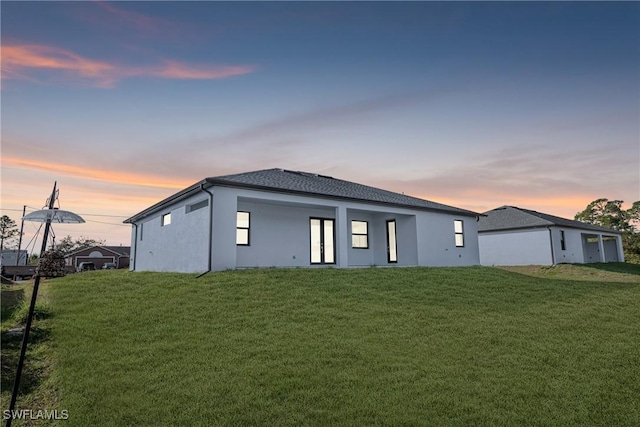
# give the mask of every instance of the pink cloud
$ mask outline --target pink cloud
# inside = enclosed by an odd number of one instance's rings
[[[3,45],[1,54],[3,78],[29,77],[23,73],[29,69],[35,69],[58,70],[74,74],[83,78],[93,79],[105,85],[110,74],[114,73],[115,67],[105,62],[88,59],[69,51],[59,48],[40,45]]]
[[[161,78],[174,79],[218,79],[238,75],[246,74],[252,72],[255,68],[251,66],[214,66],[206,65],[202,66],[185,64],[177,61],[172,61],[166,60],[162,66],[143,68],[136,70],[131,69],[131,75],[147,75]]]
[[[37,70],[58,71],[72,77],[78,78],[89,82],[92,86],[104,88],[113,87],[119,80],[132,77],[152,77],[168,79],[194,79],[207,80],[218,79],[251,73],[256,68],[248,65],[229,66],[219,65],[195,65],[172,60],[166,60],[157,65],[138,67],[124,66],[87,58],[70,51],[57,47],[42,45],[2,45],[2,79],[32,79],[29,73]]]
[[[157,32],[170,25],[167,21],[135,12],[117,8],[112,3],[101,1],[97,1],[93,3],[117,19],[123,22],[131,25],[140,30],[150,32]]]

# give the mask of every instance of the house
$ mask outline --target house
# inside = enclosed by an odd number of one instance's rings
[[[26,265],[28,260],[28,254],[26,250],[2,250],[0,254],[0,266],[7,266]]]
[[[132,253],[131,270],[148,271],[202,272],[251,267],[301,267],[324,266],[348,267],[365,266],[456,266],[479,264],[476,222],[478,213],[323,175],[280,169],[269,169],[205,179],[171,196],[124,221],[132,225]]]
[[[484,213],[478,223],[480,254],[481,265],[552,265],[563,263],[624,262],[624,257],[622,246],[621,232],[581,222],[511,206],[503,206]]]
[[[93,246],[73,252],[65,257],[65,264],[74,268],[75,271],[81,262],[93,262],[96,268],[100,269],[104,264],[108,262],[116,264],[116,268],[125,268],[129,267],[130,252],[131,248],[127,246]]]

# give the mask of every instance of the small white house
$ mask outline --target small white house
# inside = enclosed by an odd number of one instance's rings
[[[204,179],[133,216],[124,222],[132,224],[132,236],[130,269],[136,271],[202,272],[251,267],[375,266],[453,266],[478,265],[477,213],[454,207],[317,174],[279,169],[264,170]]]
[[[484,213],[478,223],[480,263],[487,266],[498,265],[506,266],[523,265],[552,265],[564,263],[624,262],[621,233],[614,230],[525,209],[509,206],[504,206]]]

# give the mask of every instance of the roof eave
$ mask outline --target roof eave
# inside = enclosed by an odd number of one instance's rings
[[[397,207],[415,210],[425,211],[429,211],[473,217],[481,216],[485,215],[471,211],[460,209],[461,210],[430,208],[411,205],[369,200],[342,196],[329,195],[304,191],[298,190],[282,189],[254,184],[250,184],[231,182],[214,178],[206,178],[205,181],[212,186],[222,186],[236,188],[243,188],[252,189],[274,193],[279,193],[300,195],[337,200],[353,201],[363,203]]]
[[[598,232],[602,234],[608,233],[621,235],[623,232],[611,229],[604,228],[598,229],[585,227],[565,225],[555,224],[551,223],[548,225],[524,226],[503,228],[490,229],[484,230],[478,230],[478,233],[492,232],[509,231],[519,230],[536,229],[545,229],[551,227],[567,228],[586,231],[594,232],[594,233]]]
[[[194,192],[200,189],[203,185],[207,184],[207,179],[204,179],[168,197],[146,209],[123,221],[126,225],[127,223],[132,224],[155,213],[168,205],[176,202],[190,196]]]

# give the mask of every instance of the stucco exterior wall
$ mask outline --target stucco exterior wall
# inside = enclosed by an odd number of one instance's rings
[[[584,262],[587,263],[593,263],[600,262],[600,258],[599,247],[598,243],[594,241],[590,242],[587,240],[589,235],[583,235],[584,248],[583,246]]]
[[[310,236],[309,221],[310,217],[326,218],[335,219],[335,208],[288,206],[251,201],[239,201],[237,210],[250,212],[250,246],[236,246],[234,240],[234,248],[237,253],[237,267],[305,267],[310,265]],[[236,229],[235,223],[232,226],[234,234]]]
[[[348,261],[350,266],[371,266],[375,264],[375,249],[379,246],[386,245],[385,236],[374,232],[379,225],[381,220],[376,218],[376,214],[358,211],[348,211],[348,226],[347,230],[348,236]],[[366,221],[368,224],[368,248],[353,248],[351,242],[352,229],[351,224],[352,220],[361,221]]]
[[[375,265],[383,266],[388,265],[413,266],[418,265],[417,258],[415,215],[420,212],[397,208],[334,200],[273,193],[267,193],[251,190],[234,190],[239,200],[238,210],[249,211],[251,215],[251,246],[237,246],[238,267],[261,266],[310,266],[310,240],[309,217],[330,218],[335,220],[336,244],[336,266],[343,267],[368,266]],[[351,240],[351,220],[363,220],[369,222],[369,249],[352,249]],[[398,263],[388,263],[387,256],[386,220],[395,219],[397,226],[397,241]],[[346,212],[346,224],[341,223],[340,212]],[[273,241],[277,241],[281,249],[274,251]],[[341,227],[346,236],[340,236]],[[343,258],[343,252],[347,252],[347,256]],[[269,236],[276,240],[269,241]]]
[[[554,262],[555,264],[564,263],[584,263],[584,253],[582,245],[583,240],[581,231],[576,229],[557,227],[551,227],[551,232],[553,244]],[[562,250],[561,237],[561,231],[564,231],[565,237],[565,250]]]
[[[475,218],[378,205],[271,192],[217,186],[208,190],[213,193],[213,205],[190,213],[186,213],[186,206],[208,198],[206,193],[200,192],[185,200],[176,203],[138,223],[132,234],[132,270],[199,272],[207,271],[210,259],[211,270],[216,271],[232,268],[255,267],[310,267],[310,234],[309,221],[311,217],[335,219],[335,265],[339,267],[385,265],[413,266],[478,265],[479,261],[476,223]],[[369,249],[356,249],[351,247],[351,220],[363,220],[369,223]],[[250,246],[236,246],[236,214],[238,210],[250,212]],[[390,264],[387,259],[386,220],[396,220],[398,262]],[[464,219],[465,233],[465,247],[455,248],[454,219]],[[161,226],[161,216],[169,212],[173,215],[171,225]],[[212,232],[209,236],[209,209],[212,209]],[[211,257],[209,260],[209,242],[211,242]]]
[[[132,226],[132,237],[130,269],[138,271],[204,272],[208,267],[208,239],[209,206],[190,213],[186,213],[186,206],[209,198],[206,193],[200,193],[192,197],[167,208],[137,224],[137,228]],[[161,216],[171,212],[171,225],[161,226]]]
[[[480,233],[478,238],[479,244],[480,261],[481,265],[489,266],[498,265],[506,266],[525,265],[552,265],[551,244],[548,229],[521,230],[513,230],[497,232],[486,232]]]
[[[622,260],[618,252],[618,245],[617,241],[613,240],[607,240],[603,242],[605,258],[605,262],[621,262]]]
[[[590,230],[561,227],[550,227],[551,241],[548,228],[521,230],[511,230],[479,233],[481,265],[549,265],[563,263],[588,263],[601,262],[600,251],[600,246],[597,241],[589,242],[587,239],[607,236],[616,238],[602,242],[605,262],[623,262],[624,258],[620,254],[621,240],[620,236],[601,234]],[[564,230],[565,242],[565,249],[562,250],[561,235]]]
[[[479,254],[477,223],[476,218],[445,214],[421,212],[416,218],[417,234],[417,244],[419,257],[418,261],[419,265],[436,266],[460,266],[479,265],[481,260]],[[456,247],[455,243],[454,220],[463,220],[464,247]]]

